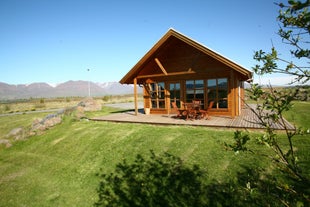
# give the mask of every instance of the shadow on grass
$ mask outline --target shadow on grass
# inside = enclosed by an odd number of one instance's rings
[[[111,112],[112,114],[119,113],[123,113],[134,112],[134,109],[122,109],[118,110]],[[139,110],[138,108],[138,113],[143,114],[144,114],[144,109],[140,108]]]
[[[116,206],[120,207],[127,206],[169,206],[167,207],[191,206],[284,206],[284,203],[295,205],[299,201],[290,194],[279,187],[275,178],[265,175],[264,170],[254,169],[250,169],[244,166],[244,171],[239,173],[237,177],[226,183],[220,183],[214,180],[208,178],[207,172],[201,170],[199,166],[195,165],[191,167],[184,165],[181,159],[170,154],[156,155],[151,151],[150,158],[146,159],[138,155],[133,163],[129,164],[126,160],[117,165],[113,173],[100,175],[101,179],[98,189],[98,200],[93,206]]]
[[[121,110],[117,110],[110,112],[111,114],[120,113],[132,112],[134,110],[130,109],[119,109]]]

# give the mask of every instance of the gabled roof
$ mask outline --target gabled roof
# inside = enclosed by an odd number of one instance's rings
[[[182,34],[178,32],[173,29],[169,29],[167,33],[144,55],[137,63],[120,81],[121,84],[132,84],[134,79],[139,73],[143,68],[144,63],[159,50],[161,46],[165,44],[170,37],[174,37],[180,40],[190,46],[198,50],[207,55],[224,64],[241,74],[248,79],[252,79],[252,72],[251,72],[245,68],[225,57],[201,44]]]

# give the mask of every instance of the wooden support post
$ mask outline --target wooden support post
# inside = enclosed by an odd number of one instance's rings
[[[171,107],[170,95],[170,91],[166,89],[165,90],[165,101],[167,105],[166,109],[167,107],[167,114],[169,117],[171,109],[170,105]]]
[[[138,101],[137,86],[137,78],[134,78],[134,99],[135,113],[136,117],[138,114],[138,102],[136,101]]]
[[[243,99],[242,100],[241,91],[241,81],[238,80],[237,82],[238,90],[238,105],[237,116],[240,116],[241,112],[241,103]]]
[[[230,83],[231,89],[230,89],[232,93],[231,100],[232,98],[231,103],[232,101],[231,107],[232,105],[231,110],[231,117],[233,117],[233,119],[236,115],[236,109],[238,106],[236,95],[237,91],[236,84],[235,76],[233,71],[230,72],[230,77],[231,85]]]

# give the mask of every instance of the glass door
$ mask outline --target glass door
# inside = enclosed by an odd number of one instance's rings
[[[178,82],[174,82],[176,83],[170,83],[169,87],[170,86],[169,90],[170,88],[170,101],[172,102],[176,102],[177,107],[179,108],[181,107],[180,94],[181,94],[180,89],[180,83]]]
[[[204,80],[187,80],[186,83],[186,102],[190,103],[195,100],[196,101],[200,101],[201,105],[201,108],[204,108],[204,101],[205,97],[204,92]]]
[[[160,109],[165,108],[165,86],[164,82],[160,82],[156,83],[151,83],[150,85],[150,89],[151,105],[153,109]]]
[[[209,79],[207,82],[207,88],[208,94],[207,92],[208,105],[211,101],[214,102],[214,103],[212,108],[221,109],[227,109],[228,107],[228,79],[226,78],[221,78],[219,79]]]

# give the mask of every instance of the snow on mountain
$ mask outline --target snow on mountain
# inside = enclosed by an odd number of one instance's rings
[[[117,82],[106,82],[104,83],[98,83],[96,84],[105,89],[109,95],[113,95],[113,94],[117,95],[124,94],[133,94],[133,85],[128,85],[124,84],[124,85]],[[142,90],[140,87],[140,90],[138,87],[138,91],[139,93],[143,91]]]

